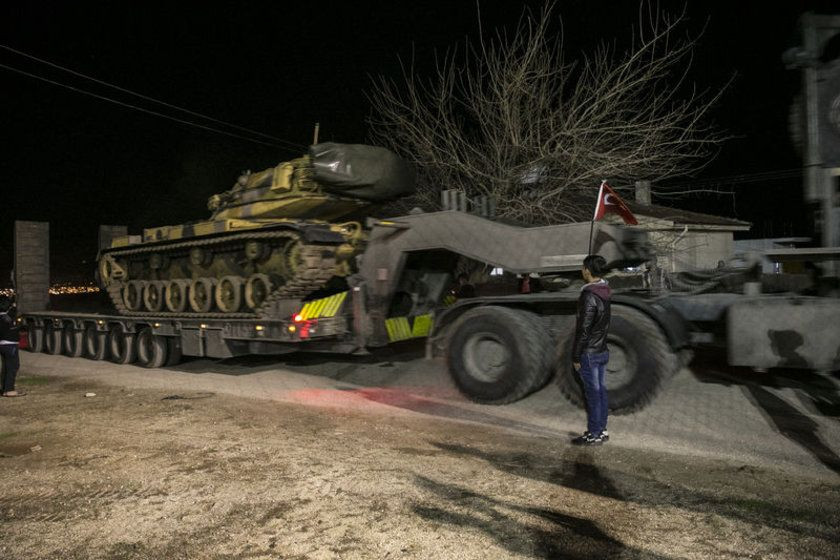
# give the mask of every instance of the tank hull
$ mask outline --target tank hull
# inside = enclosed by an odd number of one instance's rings
[[[285,301],[297,301],[322,288],[333,278],[342,278],[352,272],[352,258],[361,248],[361,226],[353,223],[339,225],[310,221],[283,220],[261,221],[223,220],[145,230],[142,243],[126,244],[117,239],[110,248],[100,254],[98,276],[118,312],[131,316],[248,317],[268,316],[276,311],[275,306]]]

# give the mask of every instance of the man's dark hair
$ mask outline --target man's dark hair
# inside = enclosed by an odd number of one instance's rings
[[[608,271],[605,259],[599,255],[595,254],[593,255],[588,255],[583,262],[583,267],[596,277],[600,277]]]

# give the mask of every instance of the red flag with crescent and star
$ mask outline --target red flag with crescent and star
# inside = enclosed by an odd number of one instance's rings
[[[599,191],[593,221],[601,220],[606,213],[614,213],[619,215],[626,224],[638,225],[636,218],[624,202],[612,188],[608,185],[606,181],[602,181]]]

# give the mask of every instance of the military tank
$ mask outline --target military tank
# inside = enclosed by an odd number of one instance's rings
[[[207,208],[213,213],[208,221],[145,229],[142,236],[117,237],[99,254],[97,274],[101,286],[121,314],[136,316],[248,317],[273,315],[281,302],[297,301],[324,287],[331,279],[345,277],[354,271],[356,255],[363,251],[366,235],[360,219],[376,205],[414,192],[414,169],[387,149],[372,146],[323,143],[311,146],[306,155],[260,172],[242,174],[230,190],[210,197]]]

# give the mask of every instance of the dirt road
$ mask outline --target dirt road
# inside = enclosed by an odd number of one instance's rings
[[[782,378],[748,384],[726,373],[681,372],[653,406],[637,414],[611,419],[612,442],[595,450],[568,446],[567,435],[582,428],[582,413],[559,400],[552,387],[509,407],[483,407],[462,400],[437,364],[408,355],[347,360],[296,358],[281,367],[267,360],[212,362],[200,359],[169,370],[150,370],[54,356],[24,354],[20,387],[30,391],[23,399],[0,399],[0,465],[2,473],[0,558],[483,558],[836,558],[840,549],[840,467],[837,386]]]

